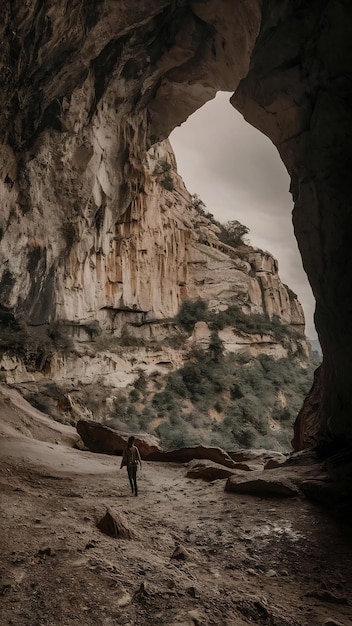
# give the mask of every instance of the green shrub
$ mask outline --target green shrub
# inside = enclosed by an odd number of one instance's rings
[[[195,324],[199,321],[203,321],[207,319],[208,306],[206,302],[200,298],[196,300],[184,300],[176,317],[176,321],[189,333],[193,331]]]
[[[232,220],[220,225],[220,232],[218,236],[221,241],[227,245],[235,248],[241,246],[245,244],[244,240],[244,236],[249,233],[249,228],[242,224],[237,220]]]
[[[187,388],[181,375],[179,371],[176,371],[169,374],[167,378],[167,386],[170,391],[181,398],[185,398],[187,395]]]
[[[142,393],[146,392],[148,382],[145,374],[142,369],[141,371],[140,369],[138,378],[135,380],[134,384],[134,388]]]
[[[279,318],[275,316],[271,319],[261,314],[253,314],[248,315],[243,312],[239,306],[235,305],[231,305],[225,311],[213,312],[208,312],[206,318],[210,328],[214,331],[221,330],[227,326],[231,327],[236,330],[249,334],[257,334],[261,335],[268,334],[272,334],[275,340],[279,342],[288,344],[289,338],[298,338],[291,326],[282,323]]]
[[[224,350],[224,346],[223,342],[220,338],[217,330],[213,330],[211,333],[208,349],[208,352],[212,361],[219,363],[223,356]]]
[[[167,172],[168,173],[165,173],[163,177],[160,181],[161,186],[165,189],[169,191],[174,191],[175,188],[173,180],[171,174]]]
[[[137,402],[140,398],[140,394],[138,390],[134,388],[130,391],[129,396],[130,401],[134,403]]]

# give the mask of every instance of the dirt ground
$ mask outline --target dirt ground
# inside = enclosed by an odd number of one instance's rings
[[[225,493],[223,480],[211,483],[185,478],[186,468],[180,465],[145,463],[139,481],[139,497],[131,496],[125,468],[119,471],[120,459],[72,449],[76,436],[73,429],[54,423],[31,407],[13,391],[3,388],[0,392],[1,513],[0,624],[18,626],[206,626],[328,626],[352,624],[352,549],[350,529],[340,525],[324,511],[303,498],[279,500]],[[134,539],[113,539],[100,532],[95,524],[107,511],[121,515],[134,534]],[[184,559],[171,558],[176,546],[180,546]]]

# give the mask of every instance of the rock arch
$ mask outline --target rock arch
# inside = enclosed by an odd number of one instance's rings
[[[232,103],[246,119],[269,137],[277,147],[292,179],[291,188],[295,203],[293,222],[303,262],[316,299],[316,325],[325,358],[314,391],[314,412],[307,404],[294,440],[297,448],[305,445],[308,433],[318,430],[321,438],[337,445],[352,444],[352,413],[350,359],[352,348],[349,246],[352,232],[350,192],[352,121],[351,42],[349,30],[352,8],[345,0],[328,1],[232,0],[133,0],[127,3],[83,0],[51,2],[6,0],[1,36],[4,44],[0,60],[1,150],[1,244],[7,260],[1,275],[1,302],[15,311],[26,308],[38,323],[63,300],[60,279],[71,262],[69,247],[80,236],[74,216],[83,212],[90,228],[84,233],[88,246],[95,246],[99,266],[99,241],[92,237],[92,222],[108,222],[137,206],[145,181],[140,164],[149,145],[161,139],[219,90],[233,90]],[[70,193],[63,200],[59,190],[70,188]],[[9,261],[11,249],[16,260]]]

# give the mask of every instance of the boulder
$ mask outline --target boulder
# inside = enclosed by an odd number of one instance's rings
[[[189,554],[187,550],[181,545],[177,545],[174,550],[171,556],[172,559],[181,560],[188,560],[190,555]]]
[[[227,478],[233,474],[233,470],[232,470],[221,465],[208,460],[194,460],[189,463],[186,475],[189,478],[199,478],[208,481],[210,481]]]
[[[134,533],[129,527],[127,523],[123,517],[119,514],[113,513],[109,510],[107,510],[104,516],[98,521],[97,526],[98,529],[105,534],[113,538],[133,539]]]
[[[261,497],[296,497],[299,493],[298,489],[293,482],[284,476],[273,476],[266,472],[265,473],[259,472],[254,476],[251,473],[251,476],[245,475],[240,476],[237,474],[229,477],[225,486],[225,491],[253,495]]]
[[[275,469],[281,466],[285,463],[285,461],[274,459],[269,459],[264,466],[264,470],[273,469]]]
[[[284,462],[285,466],[315,466],[321,462],[317,453],[315,449],[307,449],[297,452],[293,452],[287,456]]]
[[[146,457],[146,460],[155,461],[181,463],[187,463],[193,459],[208,460],[212,461],[217,464],[236,469],[236,464],[225,451],[220,448],[214,447],[208,447],[200,445],[198,446],[182,448],[170,451],[157,451],[152,453]]]
[[[348,480],[332,480],[327,477],[316,478],[312,477],[302,482],[300,488],[303,493],[307,498],[325,506],[336,515],[350,519],[352,512],[352,483]]]
[[[284,462],[288,456],[278,451],[272,451],[264,449],[239,449],[241,450],[228,451],[229,456],[236,462],[243,462],[253,464],[257,466],[260,465],[264,465],[270,460],[274,460],[280,462]]]
[[[77,431],[86,447],[92,452],[107,454],[121,454],[127,443],[129,436],[133,433],[127,433],[115,430],[96,422],[88,420],[79,420],[76,426]],[[161,450],[158,438],[152,435],[145,433],[134,434],[135,442],[143,459],[152,453]]]

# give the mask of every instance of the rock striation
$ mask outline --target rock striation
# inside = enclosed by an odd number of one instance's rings
[[[160,290],[142,281],[147,233],[140,235],[158,200],[149,196],[154,183],[145,166],[149,147],[167,138],[171,130],[220,90],[233,91],[233,103],[249,121],[274,141],[290,174],[295,205],[294,226],[304,264],[317,301],[316,322],[325,360],[320,371],[322,393],[315,418],[320,436],[334,445],[352,444],[350,378],[351,332],[349,285],[351,133],[351,41],[349,29],[352,7],[343,0],[332,3],[283,3],[278,0],[245,0],[235,5],[227,0],[193,1],[189,3],[154,0],[113,3],[108,0],[92,3],[87,0],[49,2],[5,0],[1,27],[0,90],[1,304],[36,327],[62,318],[79,324],[95,319],[102,327],[114,327],[115,311],[125,311],[129,320],[131,315],[165,316],[176,309],[182,295],[189,231],[182,227],[175,235],[163,239],[162,219],[157,212],[151,239],[156,244],[151,259]],[[250,292],[250,305],[274,307],[285,294],[277,286],[277,297],[257,299],[257,282]],[[178,246],[179,264],[171,272],[169,262]],[[207,284],[207,293],[215,299],[219,294]],[[169,222],[178,220],[169,206]],[[173,279],[172,294],[168,293],[167,280]],[[220,252],[215,250],[214,264]]]

